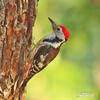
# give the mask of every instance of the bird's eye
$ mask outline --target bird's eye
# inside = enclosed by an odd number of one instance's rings
[[[57,28],[58,31],[60,31],[60,28]]]

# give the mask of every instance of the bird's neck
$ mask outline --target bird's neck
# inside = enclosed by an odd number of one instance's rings
[[[54,34],[50,34],[50,35],[45,38],[44,38],[43,42],[47,43],[53,47],[55,48],[59,48],[60,47],[63,42],[64,44],[64,40],[63,40],[59,38]],[[50,37],[52,38],[49,38]]]

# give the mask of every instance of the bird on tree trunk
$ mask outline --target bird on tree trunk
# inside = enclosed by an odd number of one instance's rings
[[[53,31],[53,33],[46,36],[39,40],[39,42],[35,45],[33,49],[30,53],[31,64],[28,64],[28,70],[29,68],[28,77],[29,79],[34,75],[39,72],[47,66],[58,54],[63,43],[67,41],[69,38],[70,34],[68,30],[62,25],[58,25],[50,18],[48,18],[52,25]]]

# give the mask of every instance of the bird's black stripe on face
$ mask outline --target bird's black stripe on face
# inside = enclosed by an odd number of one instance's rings
[[[58,38],[57,36],[56,38],[52,39],[44,39],[43,42],[49,42],[51,43],[60,42],[64,40]]]

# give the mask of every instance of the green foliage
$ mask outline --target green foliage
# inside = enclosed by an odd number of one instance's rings
[[[97,65],[99,65],[97,62],[100,61],[100,5],[96,4],[94,4],[92,0],[74,0],[76,1],[70,0],[40,0],[38,6],[38,14],[34,30],[35,37],[35,41],[37,41],[44,36],[52,32],[51,29],[51,25],[48,19],[47,20],[48,16],[55,20],[55,22],[64,25],[70,32],[71,36],[69,41],[63,45],[63,46],[60,53],[53,62],[48,65],[44,70],[31,79],[27,87],[27,95],[26,100],[100,100],[99,94],[100,94],[99,90],[97,86],[98,82],[95,78],[96,73],[94,74],[95,69],[97,69]],[[82,92],[86,92],[89,96],[89,93],[97,97],[77,97],[82,94],[80,93]]]

